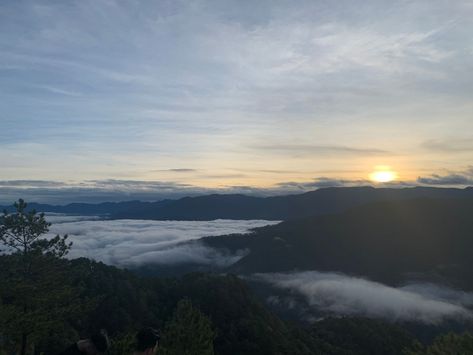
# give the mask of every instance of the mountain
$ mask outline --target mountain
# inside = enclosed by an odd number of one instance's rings
[[[123,211],[132,210],[152,205],[148,202],[134,201],[126,201],[124,202],[106,202],[97,204],[81,203],[73,203],[65,205],[54,205],[34,203],[28,203],[28,209],[30,210],[34,209],[37,211],[42,212],[59,213],[75,215],[109,215],[119,213]],[[13,206],[0,206],[0,210],[14,211]],[[153,205],[165,204],[166,200],[155,203]]]
[[[107,329],[115,351],[107,352],[113,355],[131,354],[125,348],[140,328],[147,326],[159,327],[164,336],[161,346],[167,348],[166,335],[167,327],[180,300],[187,300],[211,321],[212,329],[216,332],[213,344],[215,354],[301,355],[318,354],[323,355],[400,354],[406,348],[413,348],[416,340],[403,327],[385,322],[366,319],[342,319],[320,322],[309,327],[285,321],[270,311],[252,293],[244,281],[233,275],[222,275],[195,273],[178,278],[142,278],[123,270],[82,258],[71,260],[56,260],[66,276],[67,282],[77,293],[74,298],[77,309],[74,314],[65,314],[63,322],[55,327],[55,332],[44,331],[52,326],[41,319],[35,324],[34,332],[41,335],[36,338],[35,350],[44,354],[55,354],[77,340],[79,334],[89,334],[96,329]],[[13,341],[21,329],[16,329],[16,333],[6,332],[0,319],[0,330],[3,338],[0,344],[0,354],[16,353]],[[11,275],[11,257],[0,254],[0,285]],[[7,306],[14,298],[0,287],[0,301]],[[186,332],[194,324],[181,324],[181,331]],[[357,323],[362,331],[350,333]],[[203,336],[198,332],[195,337]]]
[[[211,195],[195,197],[188,197],[164,203],[157,203],[112,214],[112,218],[127,218],[169,220],[179,220],[250,219],[283,220],[340,212],[352,207],[375,201],[418,198],[419,197],[446,198],[456,198],[473,197],[473,188],[462,189],[416,188],[394,189],[378,189],[371,187],[355,187],[353,188],[325,188],[301,194],[281,196],[263,197],[254,197],[242,195]]]
[[[397,200],[378,202],[356,207],[342,213],[311,217],[297,220],[286,221],[276,225],[256,229],[251,235],[235,235],[204,238],[205,242],[208,246],[230,250],[249,250],[250,253],[231,266],[230,271],[238,273],[273,272],[300,270],[336,271],[348,274],[363,275],[380,282],[394,284],[418,275],[427,276],[432,279],[441,279],[464,289],[473,290],[473,281],[470,276],[473,265],[473,198],[459,199],[443,199],[422,198],[411,200]]]
[[[115,219],[187,220],[246,219],[285,220],[342,212],[354,207],[373,202],[411,199],[424,197],[431,198],[473,198],[473,188],[457,189],[418,187],[397,189],[389,188],[357,187],[348,188],[325,188],[300,194],[266,197],[256,197],[237,194],[217,194],[194,197],[187,197],[176,200],[164,200],[156,202],[129,201],[114,203],[109,202],[98,204],[75,203],[62,206],[30,203],[30,207],[43,212],[48,212],[87,215],[105,215]]]

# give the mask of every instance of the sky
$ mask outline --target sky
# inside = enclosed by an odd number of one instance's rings
[[[270,194],[332,186],[348,186],[370,184],[369,176],[374,170],[387,169],[396,172],[395,186],[473,186],[473,2],[468,0],[370,1],[185,1],[83,0],[79,1],[1,0],[0,5],[0,202],[23,196],[42,202],[64,202],[97,200],[154,199],[219,191]]]

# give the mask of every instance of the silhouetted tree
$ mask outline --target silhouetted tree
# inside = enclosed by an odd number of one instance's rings
[[[73,297],[73,290],[69,287],[62,272],[63,264],[60,259],[67,254],[72,244],[66,242],[67,235],[62,237],[58,235],[50,239],[43,237],[49,230],[50,223],[46,221],[43,213],[39,214],[34,210],[28,211],[26,203],[21,199],[13,205],[16,211],[12,213],[4,212],[0,219],[0,242],[2,247],[0,253],[5,255],[1,258],[0,279],[0,324],[2,336],[7,338],[7,340],[19,345],[19,352],[23,355],[27,353],[29,347],[44,334],[56,326],[63,326],[61,321],[74,305],[70,302]]]

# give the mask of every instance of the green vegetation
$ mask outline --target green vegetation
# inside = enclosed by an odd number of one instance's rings
[[[58,236],[49,240],[41,237],[44,233],[48,232],[50,224],[45,221],[44,214],[38,214],[34,211],[25,212],[27,205],[22,199],[15,203],[16,213],[10,214],[5,211],[1,218],[0,231],[0,241],[6,249],[14,252],[10,255],[3,257],[0,272],[0,288],[1,292],[0,315],[0,324],[3,334],[8,335],[4,340],[9,344],[15,344],[21,355],[25,354],[54,331],[61,329],[66,315],[74,315],[83,303],[82,300],[76,299],[76,289],[69,284],[61,266],[61,258],[66,255],[71,245],[66,243],[67,236],[62,237]],[[64,328],[63,332],[72,332],[71,328]]]
[[[449,333],[438,337],[434,340],[433,344],[425,347],[418,345],[418,350],[408,351],[407,350],[406,355],[464,355],[473,354],[473,336],[468,333],[460,334]]]
[[[354,355],[358,354],[373,355],[381,354],[386,355],[400,355],[404,349],[413,349],[416,343],[412,335],[411,335],[399,327],[382,321],[364,318],[329,318],[319,322],[311,328],[311,334],[317,339],[331,345],[336,350],[332,350],[332,354]]]
[[[163,339],[164,347],[159,351],[163,354],[168,355],[214,355],[213,341],[215,336],[209,319],[197,309],[192,306],[192,302],[188,300],[181,300],[178,304],[173,316],[166,326]]]

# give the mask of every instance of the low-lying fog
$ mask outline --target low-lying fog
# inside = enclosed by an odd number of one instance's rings
[[[397,287],[391,287],[359,277],[348,276],[343,274],[312,271],[256,274],[249,278],[261,284],[265,284],[273,290],[267,301],[277,307],[287,309],[310,321],[326,314],[345,316],[356,315],[402,321],[417,321],[429,324],[435,324],[447,319],[464,320],[472,320],[473,294],[437,285],[416,283]],[[146,265],[168,265],[191,264],[227,266],[237,261],[249,251],[231,253],[211,248],[200,243],[199,239],[203,237],[240,233],[248,233],[253,228],[279,223],[274,221],[254,220],[246,221],[234,220],[192,221],[109,220],[104,220],[97,217],[49,214],[46,219],[51,222],[50,234],[68,234],[73,244],[69,257],[74,258],[83,256],[109,264],[121,267],[138,267]]]
[[[268,297],[267,302],[273,305],[297,312],[308,320],[313,320],[319,315],[327,314],[343,316],[365,316],[373,318],[382,318],[397,321],[416,321],[428,324],[436,324],[446,320],[473,320],[473,314],[471,310],[473,305],[473,294],[430,283],[412,283],[397,287],[391,287],[383,284],[358,277],[354,277],[338,273],[309,271],[286,273],[266,273],[253,275],[251,279],[271,285],[274,289],[285,291]]]
[[[220,251],[203,245],[197,240],[203,237],[240,233],[248,233],[253,228],[278,223],[273,221],[255,220],[226,220],[204,221],[162,221],[140,220],[104,220],[97,217],[62,215],[58,214],[47,214],[47,220],[52,223],[49,234],[68,234],[73,245],[68,257],[74,258],[83,256],[112,265],[124,267],[136,267],[148,264],[164,264],[168,265],[188,263],[223,266],[232,264],[244,255],[244,251],[236,254],[224,254]]]

